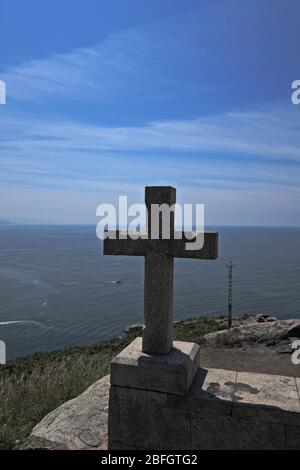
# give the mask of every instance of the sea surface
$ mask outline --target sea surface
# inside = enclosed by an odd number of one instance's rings
[[[143,259],[136,257],[102,256],[102,242],[96,237],[95,226],[39,226],[1,225],[0,230],[0,338],[6,342],[8,358],[27,355],[37,351],[47,351],[74,345],[87,345],[120,335],[125,327],[143,320]],[[283,318],[300,318],[300,228],[209,227],[220,232],[219,257],[216,261],[187,260],[175,259],[175,282],[174,319],[183,319],[196,316],[226,313],[227,279],[226,263],[232,259],[234,263],[233,310],[235,316],[247,313],[267,313]]]

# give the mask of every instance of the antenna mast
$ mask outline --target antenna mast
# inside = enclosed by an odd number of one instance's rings
[[[232,326],[232,298],[233,278],[233,269],[235,266],[231,260],[226,266],[227,266],[228,270],[228,315],[228,328],[231,328]]]

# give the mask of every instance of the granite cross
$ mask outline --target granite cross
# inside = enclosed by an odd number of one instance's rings
[[[161,218],[159,222],[159,234],[157,239],[151,239],[151,204],[166,204],[170,207],[176,203],[176,188],[165,186],[145,187],[145,200],[148,216],[147,227],[148,235],[147,239],[143,238],[132,239],[128,233],[119,231],[108,231],[104,240],[104,255],[122,255],[145,256],[144,299],[144,323],[142,346],[143,352],[150,354],[167,354],[171,351],[173,343],[173,267],[174,257],[181,258],[207,259],[212,260],[217,258],[218,252],[218,233],[205,231],[203,247],[200,249],[186,250],[186,243],[191,241],[183,231],[181,238],[175,237],[174,224],[174,212],[170,211],[170,239],[162,239]]]

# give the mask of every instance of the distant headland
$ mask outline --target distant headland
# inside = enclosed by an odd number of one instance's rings
[[[12,221],[3,219],[0,219],[0,225],[13,225],[16,224]]]

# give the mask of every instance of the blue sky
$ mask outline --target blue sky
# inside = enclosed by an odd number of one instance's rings
[[[138,0],[2,0],[0,8],[0,79],[7,83],[7,104],[0,107],[0,219],[40,223],[96,223],[95,211],[99,203],[116,201],[118,196],[127,194],[131,202],[142,202],[145,185],[174,185],[178,192],[178,202],[205,203],[205,223],[220,225],[300,225],[300,107],[291,103],[291,83],[300,77],[299,39],[300,1],[292,0]]]

